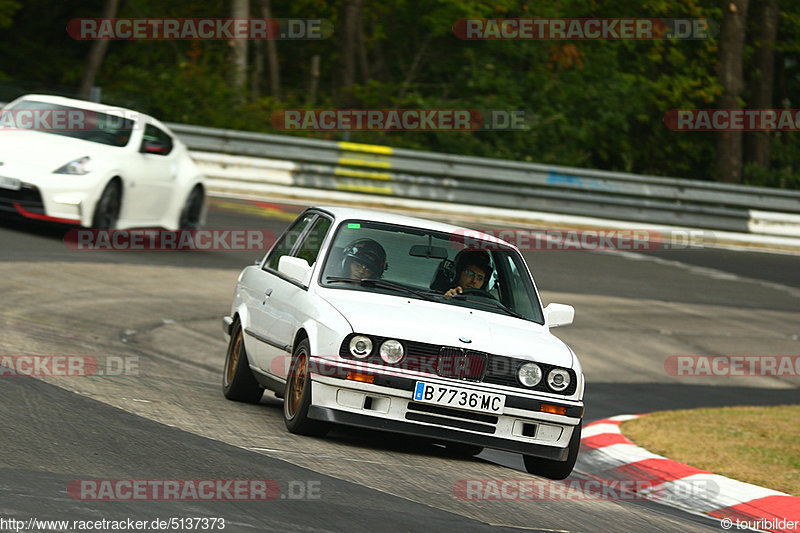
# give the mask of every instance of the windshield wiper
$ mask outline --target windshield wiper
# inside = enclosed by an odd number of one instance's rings
[[[482,299],[470,299],[468,301],[489,306],[503,311],[513,316],[524,320],[528,320],[526,317],[515,311],[511,309],[499,302],[494,300]],[[462,294],[456,294],[452,298],[460,300],[467,300],[466,296]]]
[[[361,279],[333,276],[326,277],[326,281],[333,282],[352,282],[359,283],[366,286],[374,286],[380,288],[386,288],[400,291],[415,295],[422,299],[435,302],[438,301],[429,294],[419,290],[413,289],[397,283],[385,280],[370,278]]]

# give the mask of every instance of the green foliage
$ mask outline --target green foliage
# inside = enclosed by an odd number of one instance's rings
[[[465,154],[696,179],[712,179],[717,138],[713,133],[678,133],[667,128],[662,119],[672,109],[716,108],[722,89],[717,80],[718,40],[588,41],[470,41],[457,39],[452,28],[457,19],[499,17],[581,18],[598,17],[706,18],[719,24],[723,18],[719,0],[563,0],[548,3],[525,0],[389,0],[365,3],[362,25],[368,73],[356,63],[355,107],[371,109],[402,108],[524,111],[529,128],[521,131],[427,132],[294,132],[290,134]],[[271,3],[274,18],[323,18],[332,21],[336,33],[326,41],[276,41],[281,77],[281,101],[271,97],[265,68],[260,95],[239,99],[229,84],[231,46],[225,41],[112,41],[96,83],[103,88],[103,100],[147,111],[164,120],[227,128],[278,133],[269,120],[276,111],[306,107],[313,55],[320,56],[320,79],[315,101],[307,106],[317,109],[342,107],[340,30],[343,0],[300,0]],[[29,0],[25,3],[0,0],[0,35],[0,79],[14,80],[13,91],[36,87],[77,86],[91,43],[71,40],[64,29],[70,19],[101,15],[103,0],[78,3]],[[773,136],[771,171],[750,167],[744,170],[747,183],[790,188],[799,188],[800,151],[796,132]],[[155,0],[126,0],[117,17],[228,17],[231,1]],[[777,61],[786,66],[783,93],[786,98],[800,92],[800,3],[782,1]],[[252,16],[259,16],[258,1],[251,0]],[[780,106],[799,107],[797,102],[783,102]],[[250,43],[251,65],[255,43]]]

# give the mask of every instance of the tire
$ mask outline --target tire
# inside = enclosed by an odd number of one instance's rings
[[[462,457],[470,457],[478,455],[484,450],[483,446],[451,442],[447,442],[445,445],[448,454],[453,456]]]
[[[106,186],[97,203],[93,217],[92,224],[93,229],[111,230],[115,229],[117,224],[121,207],[121,188],[119,180],[113,180]]]
[[[197,230],[201,228],[202,224],[202,216],[205,199],[204,193],[201,187],[197,186],[192,189],[181,211],[179,222],[179,229],[184,230]]]
[[[580,441],[582,422],[574,428],[572,437],[569,442],[568,450],[568,456],[566,461],[557,461],[545,459],[527,455],[523,455],[524,464],[528,473],[554,480],[559,480],[567,478],[571,473],[575,465],[580,445]]]
[[[326,423],[310,419],[307,416],[311,401],[311,382],[308,372],[308,359],[310,352],[310,347],[307,339],[303,339],[294,349],[284,395],[284,418],[287,429],[292,433],[310,436],[325,436],[331,427]]]
[[[237,319],[233,324],[232,333],[228,346],[223,374],[223,395],[230,400],[251,403],[258,403],[262,397],[264,390],[253,377],[244,344],[242,329]]]

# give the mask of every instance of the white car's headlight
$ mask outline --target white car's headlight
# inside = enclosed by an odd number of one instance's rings
[[[535,387],[541,380],[543,375],[540,366],[534,363],[524,363],[519,369],[517,373],[520,383],[527,387]]]
[[[400,361],[404,355],[403,345],[397,340],[390,339],[385,341],[381,344],[379,352],[382,360],[388,364],[394,364]]]
[[[359,335],[352,338],[349,344],[350,354],[357,358],[365,358],[371,354],[373,346],[373,344],[370,338],[362,335]]]
[[[91,160],[89,156],[85,156],[71,161],[54,171],[54,173],[76,175],[83,175],[89,173],[91,170],[90,164]]]
[[[547,378],[547,383],[548,387],[555,391],[559,392],[565,390],[570,384],[571,379],[569,373],[565,370],[556,368],[549,372]]]

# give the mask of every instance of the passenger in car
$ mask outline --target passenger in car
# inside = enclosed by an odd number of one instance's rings
[[[354,241],[345,247],[342,262],[342,275],[348,277],[359,280],[364,279],[379,279],[388,267],[386,263],[386,253],[383,247],[376,241],[368,238],[365,238]]]
[[[457,273],[455,281],[456,285],[448,290],[444,293],[444,297],[451,297],[470,289],[477,290],[485,290],[493,270],[491,266],[488,252],[482,251],[463,251],[456,259],[455,269]]]

